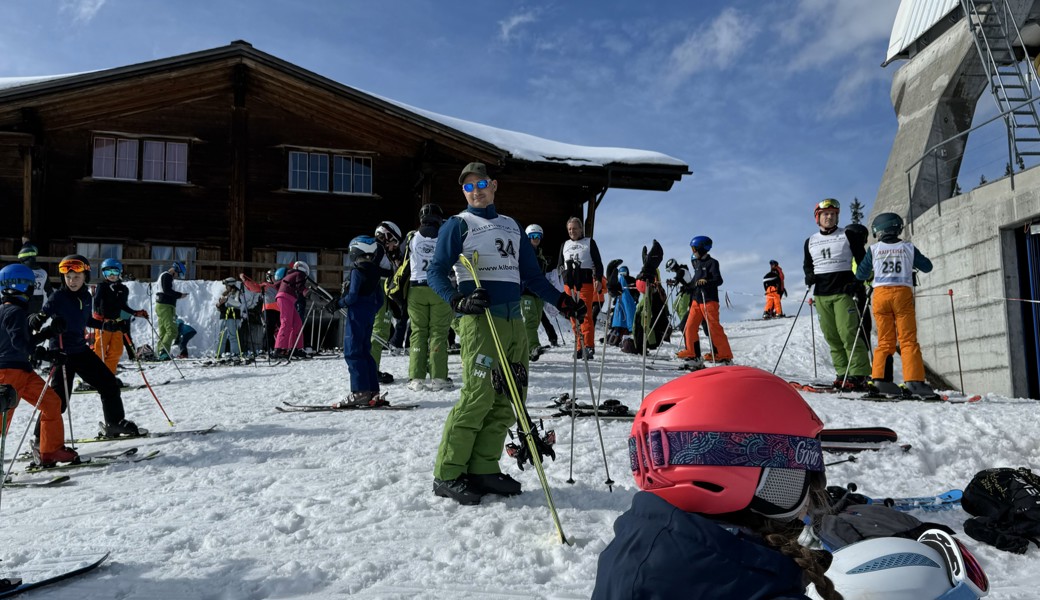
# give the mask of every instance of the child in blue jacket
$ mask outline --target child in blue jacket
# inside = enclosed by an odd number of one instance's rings
[[[665,384],[646,397],[635,420],[629,442],[633,473],[641,492],[636,494],[631,508],[615,521],[615,538],[600,554],[594,600],[656,598],[765,600],[770,599],[806,599],[806,584],[812,581],[823,600],[842,598],[825,574],[831,556],[825,551],[807,549],[797,541],[803,529],[802,517],[818,505],[826,505],[824,468],[819,436],[824,424],[788,382],[756,368],[729,366],[695,372]]]
[[[342,407],[361,406],[376,406],[388,404],[380,392],[378,367],[371,353],[371,339],[376,314],[383,305],[385,296],[380,281],[381,271],[374,259],[377,249],[377,240],[371,236],[359,236],[350,241],[349,256],[353,263],[348,286],[342,296],[327,303],[325,309],[331,313],[343,308],[347,309],[343,346],[344,357],[350,377],[351,395],[338,405]]]

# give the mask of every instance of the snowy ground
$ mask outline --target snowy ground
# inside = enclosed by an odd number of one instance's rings
[[[605,421],[602,430],[613,491],[609,491],[595,423],[590,419],[568,420],[545,420],[558,432],[557,459],[546,468],[570,547],[558,543],[535,474],[504,457],[503,469],[523,482],[525,493],[512,499],[486,498],[480,506],[463,507],[431,493],[432,469],[442,423],[458,392],[416,393],[404,388],[407,358],[384,356],[382,367],[400,380],[387,388],[392,403],[419,403],[419,409],[409,412],[282,414],[273,409],[279,402],[330,403],[345,395],[349,383],[342,359],[331,356],[285,366],[202,367],[197,361],[178,362],[184,377],[169,364],[147,366],[150,382],[173,381],[154,390],[179,430],[219,426],[219,432],[204,436],[180,436],[79,446],[84,454],[134,446],[163,453],[150,462],[71,471],[72,483],[51,489],[4,489],[0,511],[4,540],[0,550],[0,577],[22,573],[49,561],[111,550],[110,561],[92,574],[33,594],[34,598],[120,599],[411,598],[587,598],[592,590],[599,553],[613,537],[612,524],[636,492],[627,463],[628,421]],[[864,493],[880,496],[925,495],[965,486],[976,471],[996,466],[1040,466],[1035,402],[987,395],[977,404],[871,403],[809,393],[807,399],[829,426],[890,425],[913,450],[872,453],[827,470],[832,483],[856,482]],[[1037,599],[1040,586],[1040,549],[1017,557],[963,537],[986,567],[997,599]],[[772,370],[793,320],[730,322],[726,326],[739,363]],[[572,390],[571,354],[560,347],[533,364],[529,400],[532,414],[548,414],[549,397]],[[643,392],[641,360],[610,349],[602,377],[602,398],[616,398],[635,409]],[[808,381],[814,377],[809,320],[802,314],[778,370],[781,375]],[[128,417],[155,431],[170,429],[147,389],[124,394]],[[71,406],[76,435],[92,435],[101,412],[96,396],[76,395]],[[673,361],[659,358],[645,374],[647,392],[678,375]],[[206,319],[213,286],[202,285],[181,310]],[[5,462],[7,466],[32,410],[23,402],[11,427]],[[961,532],[966,513],[958,510],[917,516],[942,522]],[[820,379],[830,378],[826,349],[817,334]],[[588,399],[588,383],[579,363],[578,396]],[[452,378],[461,377],[457,355],[450,362]],[[129,370],[121,375],[130,383],[139,383],[140,375]],[[594,382],[600,378],[599,354],[591,369]]]

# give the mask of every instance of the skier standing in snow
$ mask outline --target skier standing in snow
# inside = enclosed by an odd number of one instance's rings
[[[484,494],[513,495],[521,493],[521,484],[501,471],[499,463],[508,429],[516,420],[502,370],[508,369],[515,374],[522,401],[525,394],[529,351],[526,332],[520,309],[521,290],[525,287],[534,291],[544,300],[554,303],[566,317],[582,321],[586,308],[551,285],[545,277],[530,243],[523,241],[523,230],[515,220],[497,212],[494,203],[498,182],[490,178],[484,163],[469,163],[458,178],[469,208],[445,221],[439,233],[436,251],[428,273],[429,285],[460,314],[457,328],[462,347],[463,383],[459,398],[446,419],[434,470],[433,493],[465,505],[478,504]],[[459,254],[465,254],[479,273],[480,287],[476,286],[473,275],[459,263]],[[508,364],[502,365],[486,312],[489,312]],[[449,274],[453,267],[459,284],[453,286]]]
[[[401,263],[400,245],[403,240],[402,230],[393,221],[384,221],[375,229],[374,236],[378,247],[374,260],[380,269],[383,280],[384,292],[386,288],[386,280],[392,277]],[[384,295],[384,302],[374,316],[372,335],[371,353],[378,371],[380,366],[382,353],[385,347],[389,344],[394,325],[388,301]],[[380,382],[388,384],[393,382],[394,378],[390,373],[379,371]]]
[[[784,317],[781,302],[781,296],[787,293],[784,287],[783,273],[776,260],[770,260],[770,270],[763,278],[763,285],[765,290],[766,300],[763,316],[764,319],[779,317]]]
[[[144,309],[132,309],[128,304],[129,290],[121,280],[123,265],[118,259],[108,258],[103,261],[101,267],[102,280],[96,285],[93,300],[93,316],[101,325],[94,331],[94,351],[106,365],[111,373],[115,374],[124,349],[124,333],[131,318],[136,317],[147,319],[149,315]]]
[[[800,518],[813,509],[826,507],[824,465],[818,436],[824,424],[789,383],[762,370],[746,367],[724,367],[686,375],[663,385],[646,397],[632,427],[634,478],[642,490],[634,496],[631,507],[614,524],[615,538],[600,554],[593,600],[644,598],[770,598],[805,599],[806,584],[812,581],[822,599],[833,600],[842,598],[824,572],[830,563],[829,552],[804,548],[798,540],[804,526]],[[748,452],[750,438],[757,445],[785,450],[778,453]],[[655,437],[644,432],[668,432]]]
[[[28,237],[23,237],[23,245],[18,254],[18,260],[33,271],[35,279],[33,293],[29,300],[29,305],[27,309],[30,314],[38,312],[46,298],[53,290],[47,271],[41,268],[37,264],[38,248],[31,244]]]
[[[814,216],[820,230],[805,240],[803,268],[806,286],[813,286],[814,301],[822,333],[829,346],[836,375],[834,387],[865,391],[870,365],[866,344],[858,338],[859,316],[855,300],[856,289],[863,287],[851,270],[853,260],[861,261],[865,252],[863,240],[838,226],[840,204],[837,200],[828,198],[815,205]]]
[[[420,210],[420,225],[418,230],[410,233],[406,241],[406,260],[409,266],[409,282],[406,302],[408,319],[411,324],[409,367],[409,389],[416,391],[427,389],[431,391],[440,391],[452,388],[452,382],[448,376],[448,333],[453,317],[451,308],[428,284],[428,268],[435,252],[439,230],[444,220],[442,208],[436,204],[424,204]]]
[[[175,261],[167,270],[160,274],[158,280],[159,290],[156,295],[155,315],[158,322],[158,332],[159,360],[170,360],[172,355],[172,344],[177,337],[176,318],[176,301],[189,295],[176,290],[173,286],[173,280],[177,277],[184,277],[186,273],[186,267],[183,262]]]
[[[874,273],[872,308],[878,334],[878,341],[873,358],[871,387],[876,391],[885,394],[899,394],[901,390],[886,375],[886,363],[895,352],[898,343],[902,360],[904,385],[911,394],[926,397],[935,397],[935,392],[924,382],[925,374],[917,333],[916,314],[913,291],[913,271],[918,270],[926,273],[932,271],[932,263],[914,244],[900,239],[903,228],[902,218],[893,213],[883,213],[876,216],[872,225],[874,236],[880,240],[870,247],[858,264],[856,278],[866,280]]]
[[[281,321],[275,340],[275,350],[272,358],[286,359],[292,354],[300,359],[305,356],[302,352],[297,355],[292,350],[302,350],[302,336],[303,322],[297,306],[308,294],[307,280],[309,272],[309,266],[301,261],[296,261],[291,268],[287,270],[280,282],[276,296]]]
[[[561,245],[557,266],[560,270],[565,286],[565,290],[575,301],[583,302],[589,315],[595,314],[593,305],[601,292],[604,269],[598,248],[594,240],[584,236],[584,229],[581,219],[572,216],[567,222],[568,240]],[[593,319],[587,319],[582,324],[571,323],[575,334],[575,357],[582,358],[582,348],[584,348],[584,358],[594,358],[595,324]]]
[[[691,239],[691,277],[693,281],[691,293],[692,299],[684,331],[685,349],[676,355],[685,360],[693,368],[703,367],[705,361],[725,364],[731,364],[733,356],[726,334],[720,322],[718,289],[723,282],[718,261],[708,254],[714,245],[708,236],[697,236]],[[703,322],[707,322],[711,344],[714,346],[713,351],[702,356],[698,353],[699,343],[698,330]]]
[[[266,271],[264,282],[256,282],[243,273],[238,274],[247,291],[262,294],[263,310],[263,321],[265,332],[265,342],[264,351],[271,352],[275,347],[274,342],[280,323],[280,313],[276,297],[279,283],[285,272],[284,267]]]
[[[242,352],[239,331],[240,320],[246,316],[245,301],[242,290],[238,286],[238,280],[232,276],[222,280],[225,287],[223,292],[216,302],[216,307],[220,324],[218,332],[218,344],[216,356],[219,360],[225,347],[224,341],[229,342],[230,350],[229,354],[233,359],[241,356]]]
[[[63,407],[67,406],[68,394],[72,389],[73,380],[77,375],[100,395],[104,417],[100,433],[106,437],[117,437],[123,435],[139,435],[138,426],[133,422],[125,419],[125,410],[121,399],[120,382],[101,359],[86,344],[86,327],[100,328],[103,324],[92,315],[91,296],[87,286],[91,270],[89,261],[81,255],[68,255],[59,264],[59,271],[63,277],[63,285],[53,292],[44,305],[41,312],[30,319],[30,325],[41,324],[48,318],[59,318],[66,326],[57,340],[53,339],[49,341],[50,350],[63,352],[68,358],[62,368],[62,377],[52,379],[51,386],[61,400]]]
[[[377,240],[371,236],[359,236],[350,241],[348,253],[353,265],[343,295],[338,298],[332,298],[324,308],[331,314],[342,308],[347,308],[343,345],[344,358],[350,377],[351,395],[336,406],[341,407],[376,406],[388,404],[380,394],[380,385],[377,366],[371,348],[372,329],[376,314],[385,303],[381,269],[375,260],[378,250]]]
[[[11,264],[0,269],[0,293],[3,303],[0,307],[0,383],[13,387],[19,397],[39,408],[39,456],[36,462],[43,467],[59,463],[78,461],[78,453],[64,445],[64,428],[62,418],[62,400],[32,368],[29,358],[50,361],[55,369],[64,363],[66,358],[63,353],[38,347],[39,342],[62,332],[65,325],[58,319],[53,320],[35,335],[31,335],[26,309],[35,284],[35,277],[32,269],[23,264]],[[6,411],[6,426],[10,427],[14,411],[13,406]]]

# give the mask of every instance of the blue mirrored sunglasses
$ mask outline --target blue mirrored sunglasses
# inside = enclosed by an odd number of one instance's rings
[[[490,185],[490,181],[486,179],[482,179],[472,183],[467,183],[462,186],[463,190],[468,193],[472,193],[476,189],[486,189]]]
[[[541,233],[535,233],[537,232],[528,234],[528,238],[531,239],[539,239],[543,238]]]
[[[110,268],[112,267],[101,270],[104,277],[114,276],[113,275],[117,276],[121,275],[121,270],[117,268]]]

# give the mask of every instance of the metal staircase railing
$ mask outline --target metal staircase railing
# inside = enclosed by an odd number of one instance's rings
[[[1040,99],[1040,84],[1033,62],[1025,52],[1018,25],[1006,0],[993,0],[982,2],[971,0],[960,0],[990,85],[991,90],[1000,112],[1004,113],[1010,144],[1019,167],[1024,168],[1024,156],[1040,156],[1040,117],[1034,100]]]

